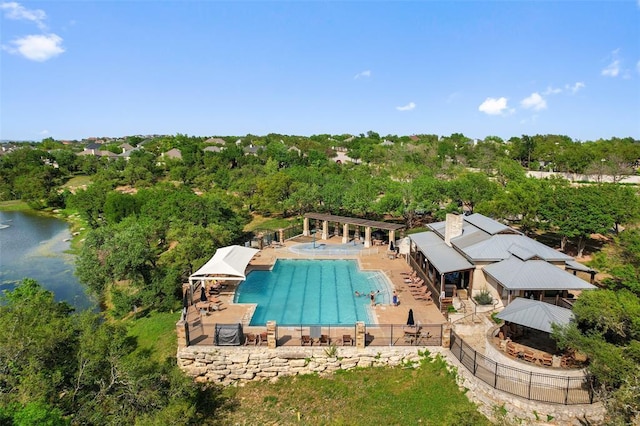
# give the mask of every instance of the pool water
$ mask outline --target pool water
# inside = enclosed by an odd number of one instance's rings
[[[391,292],[389,282],[385,274],[380,271],[360,271],[355,260],[287,260],[279,259],[271,271],[253,271],[239,287],[235,296],[235,303],[257,303],[250,325],[263,325],[272,320],[279,325],[351,325],[358,321],[369,323],[375,322],[371,314],[369,293],[380,291],[376,296],[376,304],[390,304]],[[363,296],[355,296],[357,290]]]

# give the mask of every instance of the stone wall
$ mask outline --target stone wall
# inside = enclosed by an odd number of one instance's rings
[[[341,369],[346,370],[357,367],[392,366],[407,364],[418,364],[421,358],[419,351],[424,351],[424,348],[412,347],[371,347],[364,348],[348,347],[280,347],[273,349],[262,347],[249,347],[193,346],[179,349],[177,355],[178,366],[187,374],[193,377],[199,382],[214,382],[226,385],[241,381],[261,380],[301,374],[329,374]],[[440,348],[427,348],[430,352],[443,350]]]
[[[333,347],[279,347],[271,350],[266,347],[246,347],[194,346],[178,349],[177,358],[178,366],[198,382],[212,382],[226,385],[255,380],[274,380],[280,377],[316,373],[322,375],[330,374],[341,369],[345,370],[360,367],[379,367],[405,365],[418,366],[425,348],[413,347],[335,347],[336,352],[332,353]],[[601,403],[586,405],[567,405],[547,404],[531,401],[496,390],[473,376],[447,349],[439,347],[428,347],[427,351],[433,355],[440,354],[456,372],[459,387],[466,390],[466,396],[477,405],[480,412],[492,420],[504,424],[537,424],[578,425],[603,423],[605,416],[605,409]]]

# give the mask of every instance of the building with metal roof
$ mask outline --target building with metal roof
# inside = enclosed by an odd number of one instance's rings
[[[518,298],[498,314],[497,318],[527,327],[549,333],[552,331],[552,324],[563,326],[568,324],[573,320],[574,316],[571,310],[539,301],[522,298]]]
[[[473,214],[468,216],[449,214],[446,221],[429,224],[430,231],[410,235],[411,247],[410,258],[415,268],[421,270],[432,292],[441,295],[440,300],[452,298],[460,294],[473,296],[482,291],[488,291],[494,299],[496,307],[506,306],[518,297],[533,297],[537,300],[558,303],[572,293],[595,288],[592,284],[578,277],[577,272],[591,274],[592,281],[595,271],[577,262],[570,256],[545,245],[506,225],[480,214]]]

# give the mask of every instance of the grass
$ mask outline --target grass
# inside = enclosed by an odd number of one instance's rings
[[[145,354],[151,359],[159,363],[163,363],[169,358],[175,357],[177,349],[176,323],[180,317],[180,312],[171,313],[154,311],[143,317],[128,320],[129,330],[128,334],[136,339],[138,347],[133,354]]]
[[[296,223],[296,218],[290,218],[286,219],[282,218],[273,218],[256,215],[250,223],[246,225],[244,230],[248,232],[258,229],[272,229],[274,230],[282,228],[286,228]]]
[[[433,362],[424,361],[419,368],[371,368],[340,371],[331,376],[323,378],[315,375],[306,375],[281,379],[275,383],[263,382],[252,382],[242,387],[230,387],[222,390],[227,402],[221,409],[217,424],[226,425],[246,424],[359,425],[379,424],[390,425],[420,424],[431,425],[490,425],[458,387],[453,374],[448,372],[443,361],[437,360]]]
[[[12,200],[8,201],[4,201],[0,202],[0,211],[24,211],[31,210],[31,209],[28,205],[28,204],[20,200]]]
[[[76,189],[81,187],[85,187],[92,183],[92,181],[90,176],[83,175],[81,176],[75,176],[68,180],[63,186],[63,187],[68,189],[72,191]]]

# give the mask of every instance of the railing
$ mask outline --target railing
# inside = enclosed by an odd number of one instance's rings
[[[443,339],[443,324],[420,324],[411,329],[404,325],[374,324],[369,324],[365,326],[364,342],[366,346],[378,347],[387,346],[441,346]],[[299,325],[276,325],[276,338],[277,346],[317,346],[334,344],[339,345],[356,345],[356,325],[324,325],[303,324]],[[201,318],[197,318],[185,323],[186,342],[187,346],[198,345],[210,345],[214,342],[215,324],[203,324]],[[266,331],[266,326],[244,326],[244,333],[252,333],[257,334]],[[346,336],[351,338],[350,342],[345,341]]]
[[[592,377],[588,375],[574,377],[546,374],[529,371],[498,363],[477,352],[452,331],[450,349],[453,355],[476,377],[494,388],[526,399],[540,402],[570,405],[581,404],[592,404],[595,400]]]

